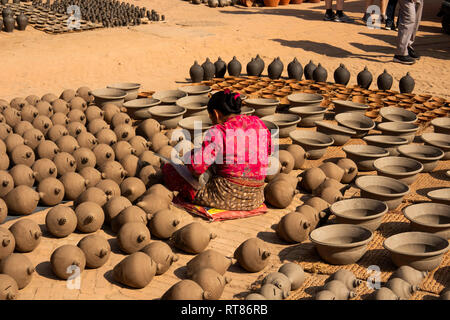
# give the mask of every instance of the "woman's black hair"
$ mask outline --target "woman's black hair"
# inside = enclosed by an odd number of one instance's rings
[[[213,110],[217,110],[221,112],[225,116],[232,114],[240,114],[241,112],[242,101],[240,97],[239,93],[234,93],[229,90],[220,91],[212,95],[208,103],[207,108],[209,113],[213,113]]]

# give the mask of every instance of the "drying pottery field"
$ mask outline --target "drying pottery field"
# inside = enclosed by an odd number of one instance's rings
[[[212,8],[179,0],[125,0],[130,6],[110,2],[117,12],[113,18],[99,13],[102,1],[96,1],[82,32],[60,32],[50,25],[43,28],[38,19],[24,31],[0,32],[3,76],[0,85],[0,300],[80,299],[236,299],[337,300],[449,300],[450,290],[450,99],[449,36],[442,33],[437,14],[441,1],[427,0],[415,47],[422,57],[413,67],[392,63],[397,33],[381,29],[370,29],[362,24],[363,1],[345,1],[345,12],[357,21],[352,24],[323,21],[324,2],[270,7],[231,6]],[[176,144],[170,140],[173,128],[193,129],[193,117],[205,115],[210,93],[226,89],[242,94],[244,112],[261,117],[279,142],[280,173],[266,178],[265,196],[268,209],[266,213],[235,220],[212,221],[188,212],[162,184],[162,163],[154,151],[169,158]],[[64,1],[54,8],[62,22]]]

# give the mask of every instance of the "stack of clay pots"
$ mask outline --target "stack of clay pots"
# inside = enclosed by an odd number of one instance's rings
[[[212,8],[218,8],[230,6],[233,6],[238,3],[238,0],[188,0],[192,4],[197,5],[204,4]]]

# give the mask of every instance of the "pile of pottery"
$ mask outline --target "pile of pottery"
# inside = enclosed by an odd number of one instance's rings
[[[0,4],[0,10],[2,14],[0,20],[0,32],[3,31],[10,33],[14,31],[15,28],[20,31],[24,31],[28,24],[28,17],[24,14],[23,9],[25,9],[24,5],[13,3],[15,4],[7,5],[5,0],[5,4]]]
[[[304,2],[318,3],[321,1],[319,0],[239,0],[239,4],[243,5],[247,7],[257,6],[260,7],[264,6],[267,7],[274,7],[286,5],[291,4],[301,4]]]
[[[207,5],[212,8],[223,7],[229,6],[233,6],[238,3],[238,0],[185,0],[183,1],[188,1],[192,4],[198,5],[203,4]]]

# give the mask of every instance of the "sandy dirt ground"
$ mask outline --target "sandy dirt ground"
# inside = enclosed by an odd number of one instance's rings
[[[295,57],[304,65],[312,59],[316,64],[321,63],[328,71],[331,82],[333,71],[343,62],[352,73],[350,84],[356,83],[356,75],[366,64],[375,77],[386,68],[394,77],[393,89],[398,91],[398,80],[409,71],[416,81],[416,92],[427,93],[440,96],[449,96],[448,85],[450,81],[450,36],[442,34],[437,14],[441,0],[426,0],[423,19],[416,43],[416,50],[424,56],[415,66],[405,66],[391,62],[395,47],[396,33],[388,30],[372,30],[363,25],[361,19],[365,1],[346,1],[345,9],[350,16],[358,20],[353,24],[349,24],[323,21],[324,3],[307,3],[269,8],[250,8],[240,7],[210,8],[204,5],[193,5],[183,0],[135,0],[133,4],[156,10],[166,16],[167,22],[130,27],[107,29],[60,35],[50,35],[30,27],[24,32],[0,33],[1,70],[0,85],[0,97],[5,99],[32,94],[40,95],[50,92],[58,94],[65,88],[76,88],[85,84],[93,89],[103,87],[112,82],[129,81],[142,83],[142,90],[158,90],[175,88],[189,77],[189,69],[195,59],[201,64],[207,56],[214,61],[220,56],[227,62],[235,56],[242,62],[244,73],[246,63],[259,53],[267,65],[278,55],[285,64],[285,76],[287,64]]]

